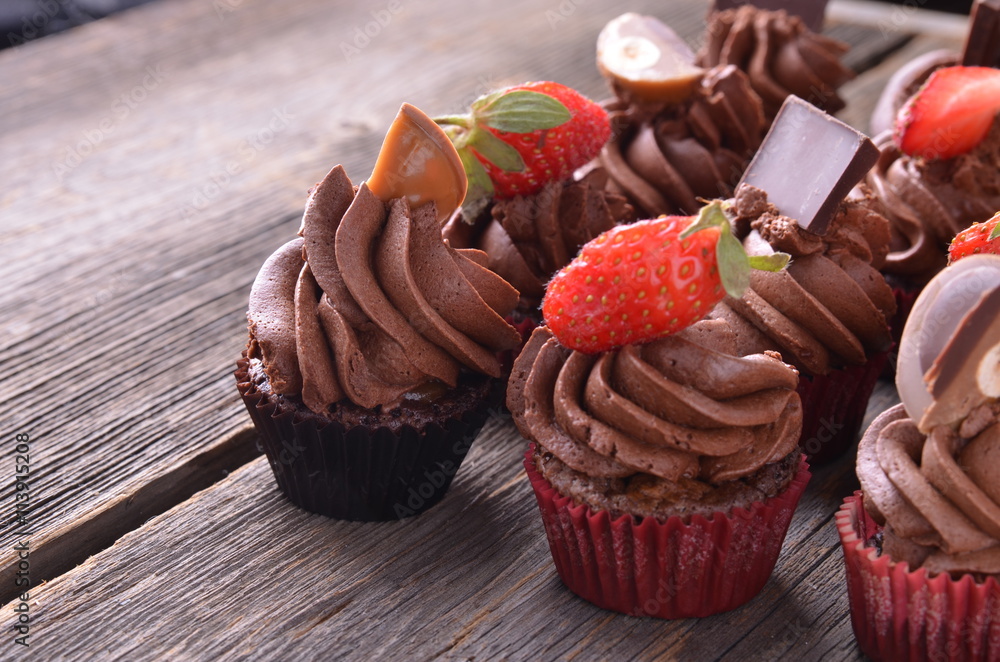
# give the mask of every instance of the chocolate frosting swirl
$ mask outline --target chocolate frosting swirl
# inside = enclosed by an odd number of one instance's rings
[[[751,5],[744,5],[738,8],[712,13],[707,28],[707,40],[698,55],[697,63],[703,68],[732,63],[748,74],[752,86],[762,99],[768,120],[773,120],[785,98],[793,93],[831,114],[840,110],[845,106],[836,89],[856,75],[840,62],[840,57],[849,49],[847,45],[809,30],[799,17],[782,10],[775,11],[760,9]]]
[[[446,223],[442,234],[454,248],[480,248],[488,257],[487,266],[520,291],[522,308],[533,309],[541,302],[547,280],[574,257],[582,245],[614,226],[635,220],[635,211],[622,195],[606,190],[606,176],[601,170],[594,170],[574,181],[552,182],[533,195],[494,200],[483,215],[470,225],[459,210]]]
[[[734,336],[724,322],[701,322],[678,334],[643,345],[630,345],[596,356],[565,349],[545,326],[537,328],[516,362],[508,389],[508,405],[521,432],[574,470],[592,477],[623,477],[644,473],[669,482],[700,482],[716,485],[752,474],[765,465],[785,458],[795,449],[801,426],[801,405],[797,392],[797,372],[772,354],[736,356]]]
[[[762,190],[745,184],[738,190],[732,207],[738,232],[749,255],[766,255],[777,251],[788,252],[793,258],[787,270],[775,273],[755,270],[751,273],[750,286],[740,300],[728,296],[710,313],[710,317],[728,320],[740,340],[740,354],[770,350],[779,351],[786,361],[809,375],[823,375],[840,366],[865,364],[868,354],[888,350],[892,342],[887,322],[895,310],[895,299],[879,270],[888,248],[888,222],[861,204],[843,201],[824,237],[803,230],[794,219],[779,214]]]
[[[1000,577],[1000,406],[995,403],[982,404],[968,416],[957,430],[947,426],[937,426],[925,436],[907,415],[903,405],[898,405],[879,416],[866,433],[859,446],[857,472],[865,497],[865,507],[876,521],[884,526],[883,551],[895,560],[908,562],[912,570],[921,566],[934,573],[973,573]]]
[[[644,103],[616,87],[617,99],[606,104],[612,119],[613,134],[596,162],[607,171],[613,189],[622,192],[645,217],[653,217],[663,214],[695,214],[700,207],[699,198],[728,197],[762,140],[765,124],[761,103],[745,75],[734,66],[720,66],[706,72],[693,96],[682,104],[660,105]]]
[[[375,196],[363,182],[356,190],[340,165],[313,189],[306,207],[299,238],[286,243],[267,260],[253,284],[248,314],[250,335],[248,357],[261,359],[275,393],[300,394],[306,406],[319,414],[344,397],[365,408],[395,405],[400,399],[434,391],[435,382],[455,387],[463,370],[500,377],[500,366],[496,352],[519,346],[520,334],[501,317],[516,305],[518,291],[485,267],[486,256],[477,250],[453,250],[442,239],[433,203],[412,210],[402,197],[387,204]]]
[[[910,157],[900,152],[893,142],[890,132],[881,133],[874,141],[881,151],[880,159],[865,179],[877,202],[876,208],[890,220],[892,232],[891,249],[884,268],[885,272],[925,282],[945,266],[949,242],[956,234],[970,225],[990,218],[1000,206],[1000,123],[995,120],[986,138],[970,152],[951,159],[938,160]]]

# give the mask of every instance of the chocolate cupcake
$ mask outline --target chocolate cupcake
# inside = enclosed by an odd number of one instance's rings
[[[771,355],[738,356],[733,332],[724,321],[703,321],[670,338],[592,356],[566,349],[544,327],[538,328],[516,362],[508,393],[508,405],[523,436],[534,442],[525,457],[525,466],[537,499],[559,578],[575,593],[601,607],[627,613],[668,618],[700,617],[736,608],[754,597],[770,577],[795,506],[810,476],[797,444],[801,422],[796,371]]]
[[[890,248],[883,270],[896,287],[915,293],[946,265],[948,243],[959,232],[975,222],[988,218],[1000,208],[1000,122],[995,121],[985,139],[970,151],[952,158],[927,158],[922,155],[911,156],[902,152],[889,132],[876,136],[875,143],[880,150],[880,158],[865,180],[876,202],[875,208],[890,220],[892,234]]]
[[[485,267],[482,252],[451,249],[440,237],[441,223],[461,201],[466,182],[457,154],[442,132],[418,110],[405,104],[388,134],[371,179],[355,187],[341,167],[334,168],[310,193],[298,238],[289,241],[267,260],[253,284],[248,312],[249,342],[236,374],[239,391],[261,436],[261,442],[282,491],[299,507],[336,518],[367,521],[397,519],[424,511],[442,498],[495,398],[501,369],[498,353],[518,346],[520,334],[502,319],[517,304],[517,291]]]
[[[664,214],[694,214],[701,206],[699,200],[729,196],[761,141],[765,128],[763,107],[745,75],[734,66],[720,66],[704,69],[694,65],[694,54],[671,29],[653,17],[627,13],[608,23],[598,38],[598,64],[616,97],[605,102],[614,128],[611,139],[589,168],[605,172],[611,189],[626,196],[645,219]]]
[[[747,74],[752,87],[762,99],[768,121],[773,120],[785,99],[790,95],[795,95],[830,113],[840,111],[846,105],[837,92],[838,88],[855,76],[853,71],[841,63],[840,59],[848,49],[848,45],[812,31],[799,17],[783,10],[763,9],[746,3],[740,7],[712,12],[709,17],[704,45],[698,54],[697,63],[704,67],[732,64]]]
[[[881,95],[870,120],[870,130],[882,155],[866,180],[877,210],[890,219],[892,232],[891,248],[883,271],[892,285],[898,302],[898,312],[892,324],[897,340],[913,302],[925,284],[945,266],[950,238],[974,222],[987,218],[1000,208],[1000,179],[995,175],[1000,163],[1000,122],[994,120],[993,126],[977,144],[960,153],[943,154],[940,149],[955,143],[954,127],[967,124],[963,118],[940,117],[939,137],[917,149],[902,146],[904,131],[912,121],[913,105],[933,76],[940,72],[958,82],[957,67],[1000,67],[1000,7],[991,1],[978,1],[973,9],[968,36],[963,51],[939,50],[924,54],[907,63],[891,77]],[[941,105],[960,94],[963,85],[949,81],[940,95]],[[936,93],[933,88],[928,93],[932,100]]]
[[[771,574],[794,508],[810,477],[798,445],[802,415],[796,370],[773,353],[741,354],[733,329],[723,320],[699,321],[728,290],[737,293],[752,265],[779,270],[788,256],[749,260],[732,234],[719,202],[707,206],[694,220],[674,216],[620,226],[598,237],[550,281],[543,304],[546,326],[537,328],[515,364],[508,387],[507,404],[522,435],[531,442],[525,460],[558,574],[569,589],[604,609],[665,618],[704,616],[737,608],[758,593]]]
[[[522,318],[539,319],[538,309],[547,279],[571,259],[583,244],[615,225],[635,220],[635,211],[625,197],[606,188],[607,176],[600,172],[591,173],[561,182],[549,182],[537,193],[493,200],[470,224],[461,211],[456,212],[444,226],[443,235],[454,248],[477,248],[488,255],[487,266],[519,290],[518,321]]]
[[[976,254],[953,264],[934,278],[919,297],[904,331],[897,384],[903,403],[883,413],[871,425],[858,448],[857,471],[862,490],[846,500],[836,518],[845,559],[853,629],[863,651],[875,660],[990,660],[999,657],[1000,611],[1000,470],[1000,365],[997,358],[1000,347],[1000,257]]]
[[[888,324],[895,311],[895,300],[880,271],[888,249],[888,221],[864,205],[844,198],[879,154],[866,137],[794,96],[789,98],[733,198],[729,210],[745,249],[749,255],[767,255],[778,250],[793,256],[789,270],[780,273],[752,272],[748,291],[740,298],[726,298],[712,313],[713,317],[727,320],[736,331],[742,353],[775,351],[800,371],[799,391],[804,407],[802,446],[814,465],[835,458],[856,441],[868,400],[893,344]],[[802,172],[798,179],[789,172]]]

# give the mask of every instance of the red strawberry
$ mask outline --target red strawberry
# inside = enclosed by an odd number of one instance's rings
[[[1000,254],[1000,211],[993,218],[981,223],[976,223],[958,234],[952,241],[949,248],[949,264],[973,254],[986,253]]]
[[[595,157],[610,137],[610,124],[606,110],[569,87],[554,82],[531,82],[489,94],[473,102],[471,114],[436,118],[453,141],[465,165],[469,183],[469,191],[464,206],[467,218],[474,218],[492,197],[505,198],[536,193],[548,182],[569,179],[575,170]]]
[[[703,318],[726,294],[741,296],[748,283],[750,267],[780,270],[788,261],[787,254],[747,258],[739,241],[732,234],[721,203],[716,201],[703,208],[697,217],[666,216],[613,228],[586,244],[575,259],[555,275],[548,285],[542,306],[545,321],[559,341],[567,347],[587,353],[596,353],[626,344],[639,343],[676,332]]]
[[[902,152],[912,156],[921,156],[927,159],[948,159],[970,151],[984,139],[1000,109],[1000,70],[988,67],[970,67],[954,66],[935,71],[920,90],[902,107],[897,117],[894,140]]]

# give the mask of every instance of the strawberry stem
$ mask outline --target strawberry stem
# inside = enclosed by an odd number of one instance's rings
[[[700,209],[696,218],[679,236],[683,239],[699,231],[711,228],[720,228],[720,233],[716,248],[716,255],[721,283],[729,296],[740,299],[748,286],[751,269],[775,272],[779,271],[787,265],[791,256],[786,253],[777,252],[766,256],[747,256],[742,244],[734,235],[726,211],[731,205],[727,202],[716,199]]]
[[[433,118],[434,122],[442,126],[451,125],[462,127],[468,129],[473,127],[473,119],[471,115],[466,114],[464,115],[457,115],[441,116]]]

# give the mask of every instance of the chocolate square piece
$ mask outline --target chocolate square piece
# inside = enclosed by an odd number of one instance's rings
[[[1000,0],[978,0],[973,8],[970,21],[970,26],[961,61],[962,66],[982,66],[995,68],[1000,67]]]
[[[780,213],[796,220],[801,228],[821,236],[825,233],[840,203],[877,161],[880,152],[868,137],[798,97],[790,95],[783,104],[772,126],[740,181],[763,190]]]
[[[720,11],[736,8],[746,4],[754,5],[759,8],[773,11],[784,9],[791,15],[799,16],[806,26],[814,32],[818,33],[822,31],[827,0],[715,0],[713,11]]]

